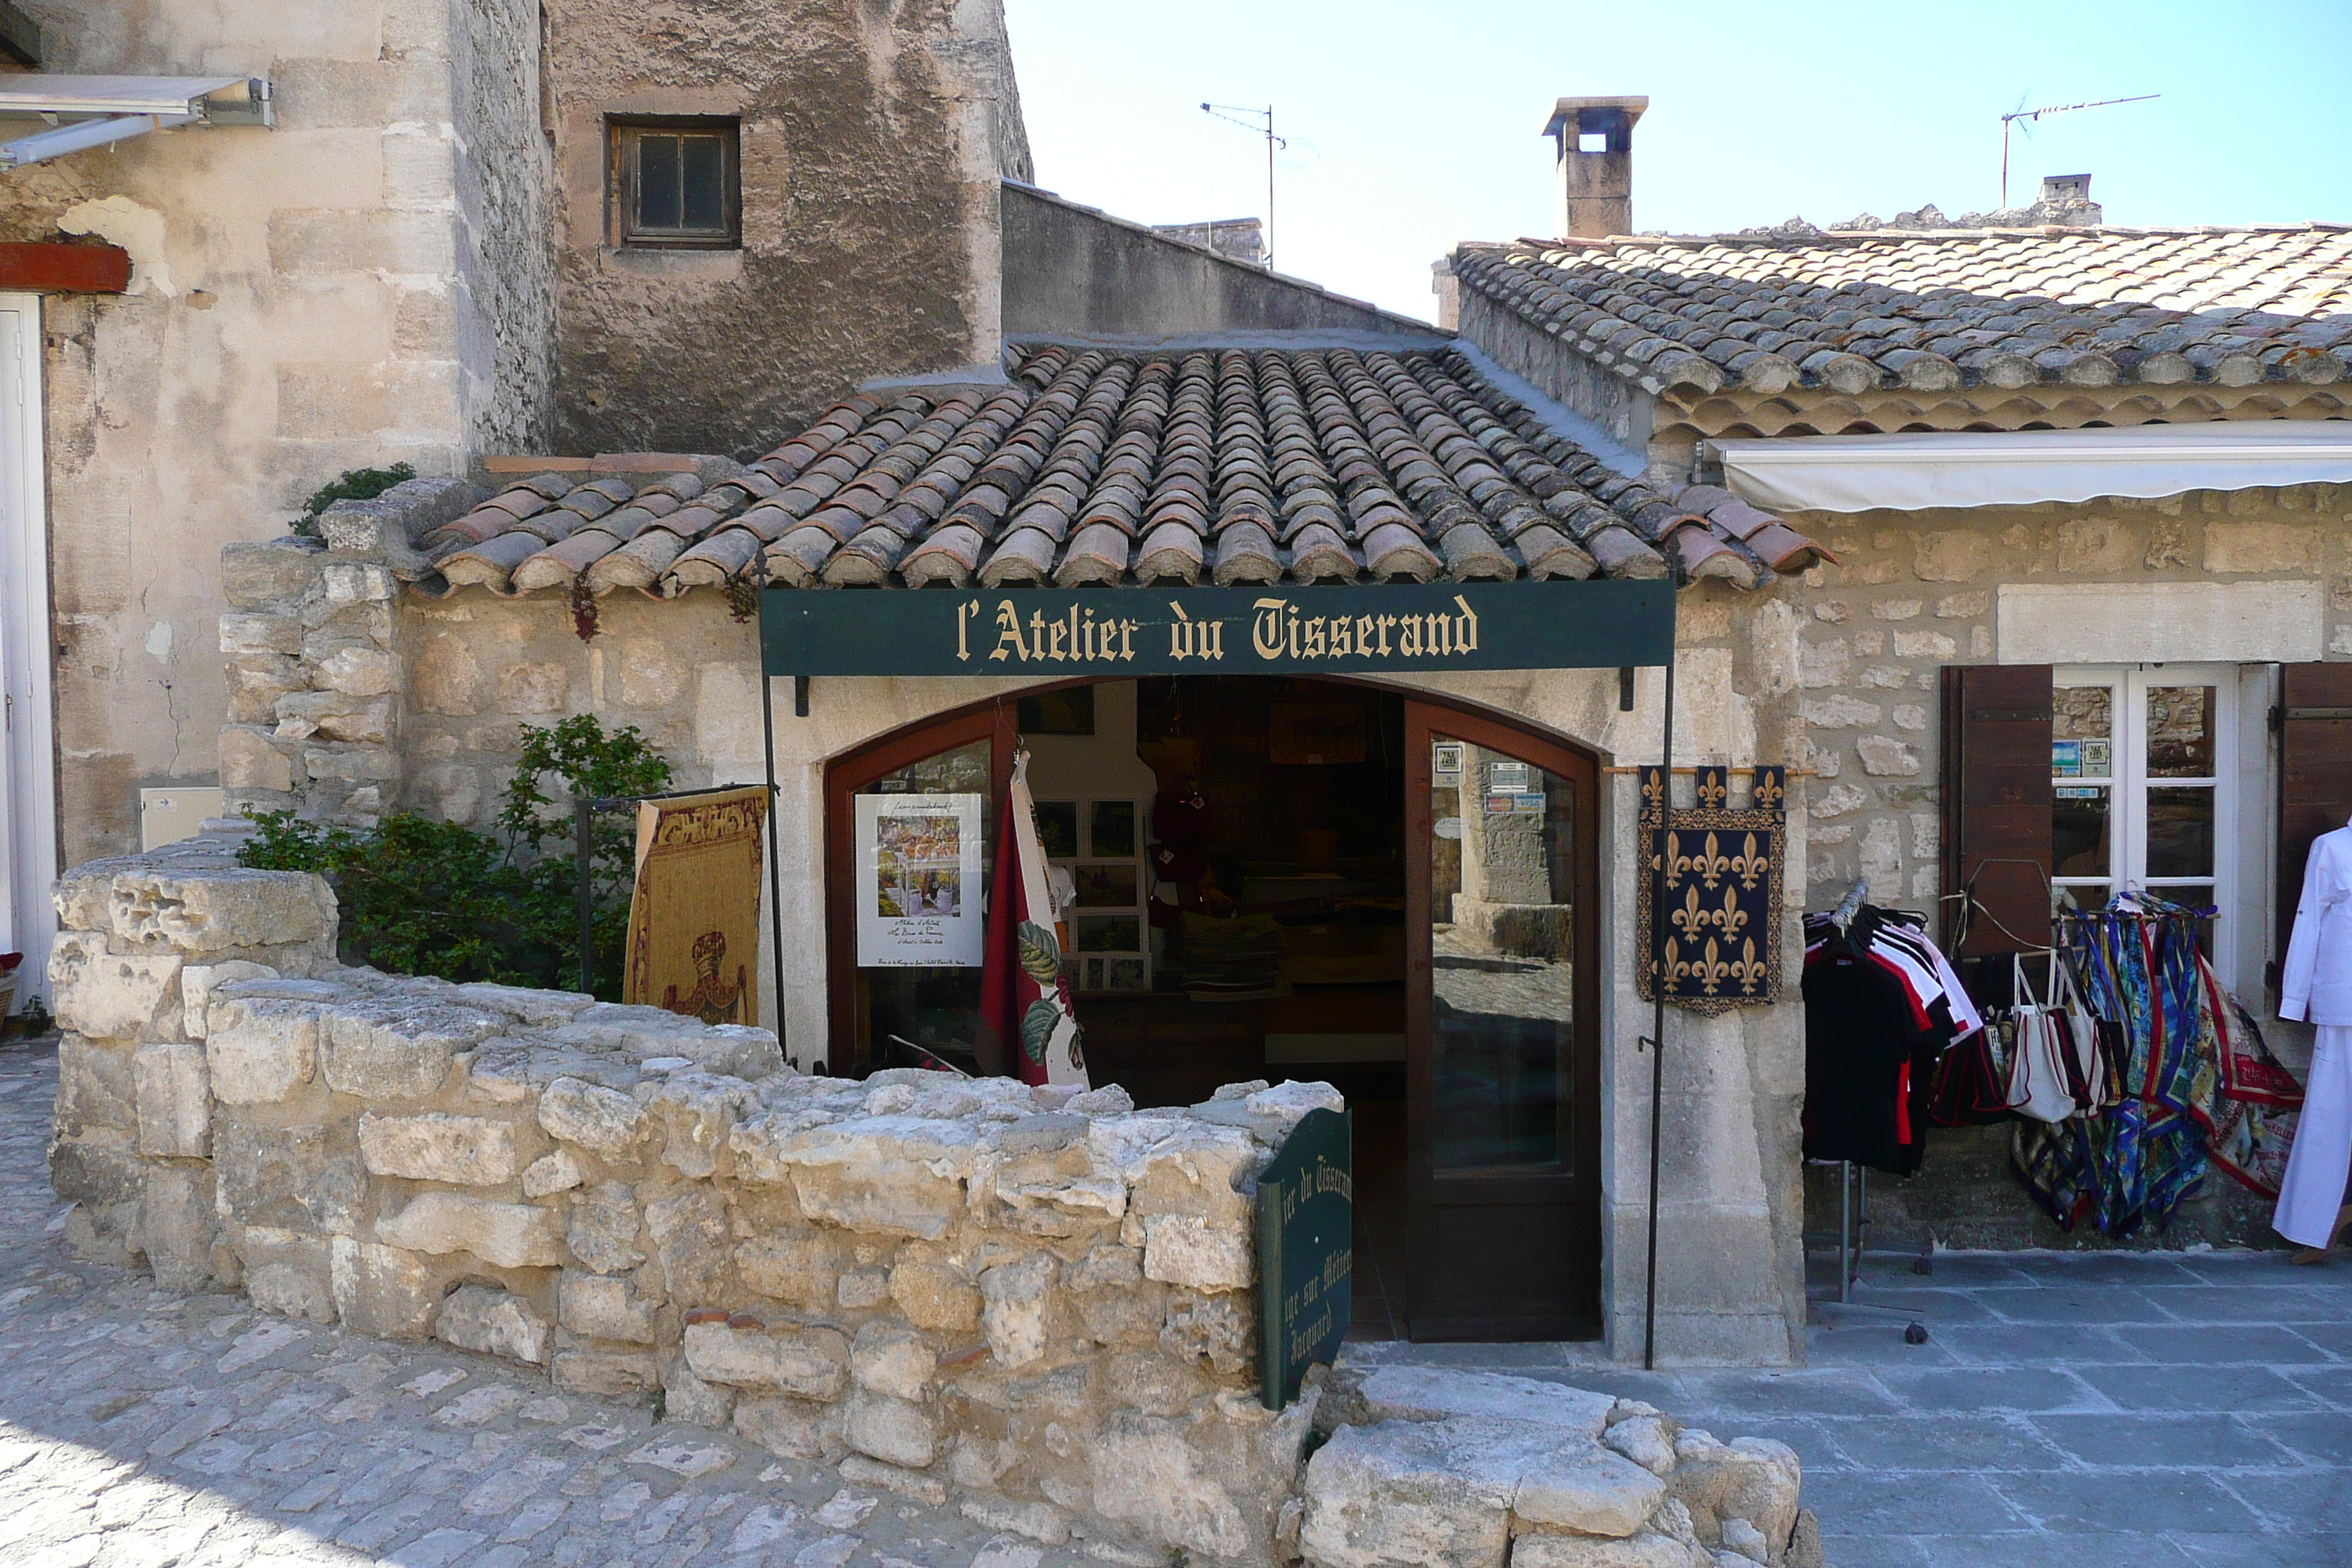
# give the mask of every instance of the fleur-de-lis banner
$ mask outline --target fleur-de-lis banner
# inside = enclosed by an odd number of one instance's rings
[[[1663,932],[1664,999],[1685,1009],[1708,1015],[1776,1001],[1780,973],[1779,921],[1781,854],[1785,832],[1786,768],[1777,766],[1755,768],[1747,806],[1731,805],[1730,768],[1708,765],[1696,769],[1694,807],[1671,807],[1666,775],[1657,766],[1640,769],[1640,834],[1645,858],[1637,884],[1637,994],[1645,1001],[1656,995],[1653,958]],[[1665,895],[1662,909],[1654,903],[1654,875],[1663,862]]]

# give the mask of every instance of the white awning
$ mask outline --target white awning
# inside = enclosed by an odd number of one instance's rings
[[[274,127],[269,84],[262,79],[47,75],[47,73],[0,74],[0,127],[10,118],[37,120],[47,128],[0,142],[0,167],[22,166],[184,123]]]
[[[2162,497],[2196,489],[2229,490],[2321,482],[2352,482],[2352,421],[2284,420],[2018,432],[1937,432],[1711,441],[1706,447],[1720,458],[1727,488],[1763,510],[1851,512],[1879,509],[1906,510],[2084,500],[2101,497]]]

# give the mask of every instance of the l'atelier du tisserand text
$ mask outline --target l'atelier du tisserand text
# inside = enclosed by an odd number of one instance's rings
[[[991,619],[979,599],[957,606],[957,658],[962,662],[973,658],[974,630],[983,641],[992,629],[996,640],[982,657],[994,662],[1120,662],[1136,658],[1135,636],[1164,628],[1172,659],[1223,660],[1223,620],[1192,617],[1179,602],[1170,601],[1171,619],[1151,622],[1097,615],[1092,607],[1075,606],[1050,619],[1042,610],[1032,610],[1024,623],[1015,602],[1000,599]],[[1369,658],[1423,658],[1472,654],[1478,647],[1478,617],[1465,599],[1456,595],[1457,614],[1303,616],[1293,602],[1274,597],[1255,600],[1250,627],[1251,650],[1262,660]]]

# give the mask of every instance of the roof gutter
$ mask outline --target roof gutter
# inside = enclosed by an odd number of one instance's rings
[[[275,128],[274,104],[269,81],[257,78],[75,77],[32,74],[0,78],[0,117],[37,117],[47,128],[0,143],[0,168],[21,167],[186,124]]]

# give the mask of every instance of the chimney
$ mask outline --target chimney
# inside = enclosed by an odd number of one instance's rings
[[[1633,233],[1631,143],[1633,126],[1648,106],[1647,96],[1559,98],[1544,132],[1556,140],[1559,200],[1559,233],[1564,237],[1593,238]]]

